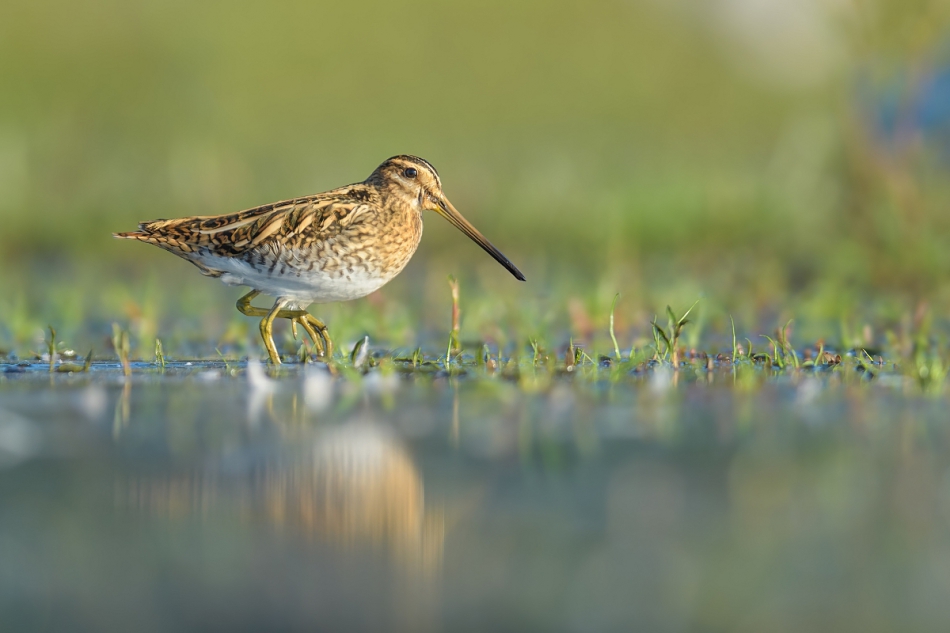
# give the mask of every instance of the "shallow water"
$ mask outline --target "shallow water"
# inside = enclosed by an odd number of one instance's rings
[[[244,363],[171,364],[163,374],[141,364],[127,380],[116,365],[96,364],[91,374],[47,375],[41,365],[0,365],[0,609],[4,630],[130,631],[233,630],[854,631],[947,630],[950,618],[950,443],[946,399],[921,396],[891,380],[839,381],[824,377],[778,377],[750,387],[725,375],[675,384],[671,371],[619,382],[557,378],[546,382],[384,375],[375,369],[362,377],[334,378],[320,368],[291,367],[276,381]]]

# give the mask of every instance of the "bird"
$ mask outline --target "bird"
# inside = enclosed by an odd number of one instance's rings
[[[153,220],[140,223],[137,231],[114,233],[115,238],[136,240],[157,246],[194,264],[203,274],[233,286],[247,286],[251,290],[237,301],[236,307],[244,316],[261,317],[259,330],[272,365],[282,363],[273,339],[272,325],[276,317],[290,320],[295,332],[297,323],[308,333],[319,355],[332,360],[333,344],[326,324],[307,312],[309,305],[360,299],[382,287],[404,269],[419,245],[423,230],[423,211],[434,211],[468,236],[520,281],[526,281],[523,273],[455,209],[443,192],[441,179],[436,169],[425,159],[409,155],[398,155],[385,160],[363,181],[320,193],[263,205],[231,214]],[[271,308],[254,307],[251,300],[262,294],[276,298]]]

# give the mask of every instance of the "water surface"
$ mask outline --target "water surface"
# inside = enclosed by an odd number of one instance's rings
[[[848,631],[947,630],[950,618],[950,446],[945,399],[921,396],[892,380],[844,381],[805,375],[772,379],[749,388],[723,374],[674,383],[672,371],[616,382],[558,377],[537,383],[490,378],[369,374],[334,378],[320,368],[291,367],[276,381],[243,363],[171,364],[163,374],[142,364],[126,380],[115,365],[96,365],[91,374],[47,375],[37,366],[0,365],[0,610],[4,630],[180,631],[184,630],[625,631]]]

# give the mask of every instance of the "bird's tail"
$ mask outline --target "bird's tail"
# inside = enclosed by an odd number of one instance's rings
[[[155,231],[170,221],[164,220],[154,220],[139,223],[137,231],[113,233],[113,237],[121,239],[132,239],[155,243],[156,238],[161,238],[161,231]]]
[[[143,241],[148,241],[148,234],[140,231],[135,231],[131,232],[125,232],[113,233],[113,237],[121,239],[133,239]]]
[[[187,236],[173,231],[161,230],[172,224],[178,224],[173,220],[154,220],[140,223],[137,231],[113,233],[113,237],[120,239],[132,239],[152,244],[179,255],[195,252],[195,246],[187,240]]]
[[[157,220],[153,221],[140,223],[138,231],[113,233],[113,237],[120,239],[130,239],[149,243],[183,258],[198,267],[202,274],[213,277],[220,277],[223,273],[221,271],[208,268],[197,254],[199,247],[185,240],[181,234],[163,232],[163,228],[174,222],[167,220]]]

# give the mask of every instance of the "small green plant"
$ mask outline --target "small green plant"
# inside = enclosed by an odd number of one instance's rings
[[[735,325],[733,317],[730,314],[730,318],[732,329],[732,362],[735,363],[739,356]]]
[[[612,304],[609,319],[609,331],[611,339],[613,343],[615,356],[618,362],[622,360],[622,359],[618,343],[615,333],[614,323],[615,321],[614,316],[616,305],[620,297],[620,293],[617,293],[614,298]]]
[[[155,348],[154,352],[155,358],[155,362],[160,366],[163,371],[166,367],[166,362],[165,357],[163,351],[163,346],[161,341],[158,337],[155,340]]]
[[[119,359],[125,376],[131,376],[131,368],[129,359],[130,349],[130,345],[128,332],[120,327],[117,323],[113,323],[112,327],[113,331],[112,342],[113,348]]]
[[[796,369],[800,368],[800,361],[797,353],[794,349],[789,340],[788,333],[788,329],[792,322],[791,318],[777,333],[778,340],[781,345],[783,355],[791,364]]]
[[[459,337],[460,331],[459,283],[456,278],[450,275],[448,279],[451,292],[452,303],[451,326],[446,355],[446,366],[450,363],[453,355],[457,355],[461,350]]]
[[[49,358],[49,372],[52,373],[54,372],[56,353],[56,331],[50,324],[48,327],[50,333],[50,337],[47,343]]]
[[[776,339],[766,335],[761,336],[767,339],[772,346],[773,353],[769,357],[773,363],[781,369],[784,369],[789,366],[799,369],[801,365],[798,355],[789,341],[787,332],[792,320],[790,320],[780,329],[776,329]]]
[[[231,369],[229,361],[226,357],[221,351],[218,347],[215,347],[215,351],[218,355],[220,360],[224,363],[226,375],[231,373]]]
[[[366,363],[369,357],[369,336],[365,336],[356,342],[350,354],[350,360],[353,367],[358,369],[363,367]]]
[[[81,365],[73,362],[62,362],[53,369],[49,370],[58,373],[84,373],[90,371],[92,360],[92,349],[86,356],[85,362]]]
[[[483,344],[480,351],[477,355],[476,360],[476,365],[480,367],[484,367],[490,357],[490,350],[487,344]]]
[[[578,353],[579,351],[580,358],[576,360],[576,364],[581,364],[585,362],[590,365],[595,365],[594,360],[582,349],[578,348]]]
[[[690,322],[687,317],[699,302],[698,299],[682,316],[677,317],[669,305],[666,309],[668,318],[668,328],[664,329],[658,325],[655,318],[652,323],[656,353],[656,358],[665,360],[669,358],[675,367],[679,367],[679,340],[685,326]],[[664,347],[661,352],[660,343],[662,339]]]
[[[781,369],[785,368],[784,356],[778,343],[768,335],[761,335],[762,337],[767,339],[771,344],[773,349],[773,354],[771,355],[766,354],[769,365],[775,364]]]
[[[309,363],[313,352],[311,345],[306,339],[300,341],[296,354],[297,359],[300,364],[305,364]]]
[[[450,333],[450,334],[446,350],[445,361],[446,368],[449,366],[454,356],[453,351],[456,345],[454,335]]]

